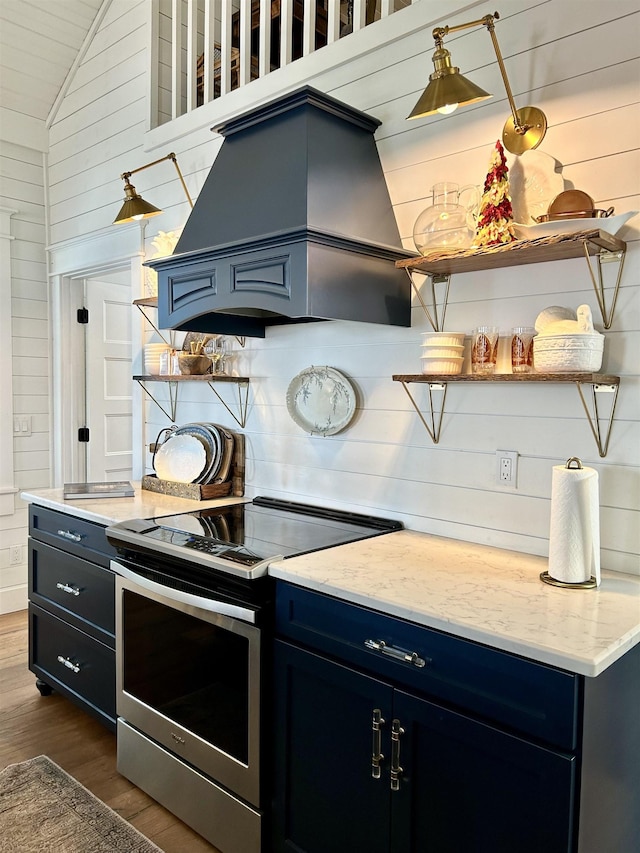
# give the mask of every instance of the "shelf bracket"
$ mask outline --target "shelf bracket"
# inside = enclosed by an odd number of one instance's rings
[[[164,343],[171,348],[175,348],[175,331],[171,331],[169,342],[158,328],[157,326],[145,311],[144,306],[138,303],[134,303],[146,321],[159,336]]]
[[[177,403],[177,389],[178,383],[169,381],[167,383],[169,387],[170,411],[167,411],[163,405],[150,393],[143,380],[137,379],[136,380],[142,389],[155,404],[172,423],[176,423]]]
[[[450,274],[437,274],[421,273],[430,279],[430,295],[431,307],[427,306],[419,289],[414,280],[411,269],[405,268],[416,296],[434,331],[438,332],[443,330],[449,293],[450,279]],[[441,303],[441,317],[438,316],[438,305],[436,289],[436,284],[445,284],[445,288],[444,297]]]
[[[578,389],[583,407],[587,417],[589,425],[597,446],[600,457],[603,458],[607,455],[611,430],[619,389],[619,384],[601,384],[590,382],[583,382],[577,381],[576,385]],[[598,397],[602,394],[613,394],[610,405],[610,410],[604,440],[601,428],[601,416],[598,405]],[[587,405],[582,385],[588,385],[591,389],[591,408]]]
[[[609,251],[601,249],[595,253],[597,276],[594,270],[594,266],[589,253],[588,240],[584,240],[583,246],[588,268],[605,329],[611,328],[621,280],[626,252],[624,249],[619,251]],[[618,263],[617,275],[610,307],[608,312],[606,306],[602,265],[614,262]]]
[[[429,411],[430,417],[428,422],[419,408],[407,386],[405,381],[400,380],[402,385],[419,417],[430,436],[434,444],[438,444],[440,436],[441,428],[446,396],[447,387],[447,383],[428,383],[429,397]],[[434,402],[434,392],[442,392],[439,409],[436,409]]]
[[[218,391],[214,386],[212,382],[207,383],[220,402],[225,408],[230,415],[241,428],[244,428],[246,424],[248,403],[249,380],[239,380],[235,383],[237,390],[237,398],[236,403],[239,416],[237,416]]]

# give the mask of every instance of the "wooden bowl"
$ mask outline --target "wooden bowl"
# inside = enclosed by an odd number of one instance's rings
[[[207,355],[193,355],[189,353],[178,352],[178,363],[181,375],[203,375],[212,371],[212,361]]]

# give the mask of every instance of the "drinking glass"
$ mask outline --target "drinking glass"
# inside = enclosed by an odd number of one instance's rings
[[[528,373],[532,371],[533,367],[533,341],[536,331],[533,327],[525,327],[519,326],[512,328],[511,349],[511,361],[513,373]]]
[[[472,371],[475,374],[490,374],[495,372],[497,356],[499,333],[499,328],[491,326],[480,326],[472,331],[472,349],[471,353]]]

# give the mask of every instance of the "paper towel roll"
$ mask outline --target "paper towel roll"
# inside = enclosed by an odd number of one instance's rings
[[[598,472],[589,467],[568,467],[568,466],[554,466],[552,470],[551,508],[549,551],[549,575],[556,580],[568,583],[581,583],[594,577],[598,586],[600,582],[600,541]]]

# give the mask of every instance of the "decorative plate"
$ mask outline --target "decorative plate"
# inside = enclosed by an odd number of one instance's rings
[[[222,453],[221,441],[219,435],[206,424],[194,423],[190,423],[177,428],[174,432],[174,436],[183,435],[191,435],[197,438],[202,444],[204,448],[206,456],[206,461],[203,469],[194,481],[199,484],[207,484],[214,477],[220,464]]]
[[[199,478],[198,482],[205,484],[216,482],[223,482],[227,480],[231,466],[235,444],[235,439],[232,433],[222,426],[208,422],[200,422],[191,426],[197,426],[210,433],[218,449],[217,457],[212,461],[211,469],[206,472],[206,478]]]
[[[587,218],[565,219],[526,225],[514,223],[514,228],[519,239],[531,240],[541,237],[546,237],[566,234],[570,234],[597,229],[604,231],[614,236],[630,218],[636,215],[639,211],[628,211],[628,212],[608,217],[596,218]]]
[[[345,428],[353,418],[356,408],[356,396],[355,389],[345,375],[333,368],[327,366],[319,367],[312,366],[300,372],[291,382],[288,388],[286,397],[287,409],[294,422],[306,432],[324,436],[336,434]]]
[[[529,150],[514,159],[509,172],[509,182],[514,220],[524,223],[529,223],[536,217],[547,213],[549,204],[564,190],[564,182],[558,162],[552,156],[536,150]]]
[[[174,482],[191,483],[201,474],[206,464],[206,453],[203,445],[199,439],[192,435],[174,435],[166,440],[155,455],[154,464],[155,471],[159,478]]]

